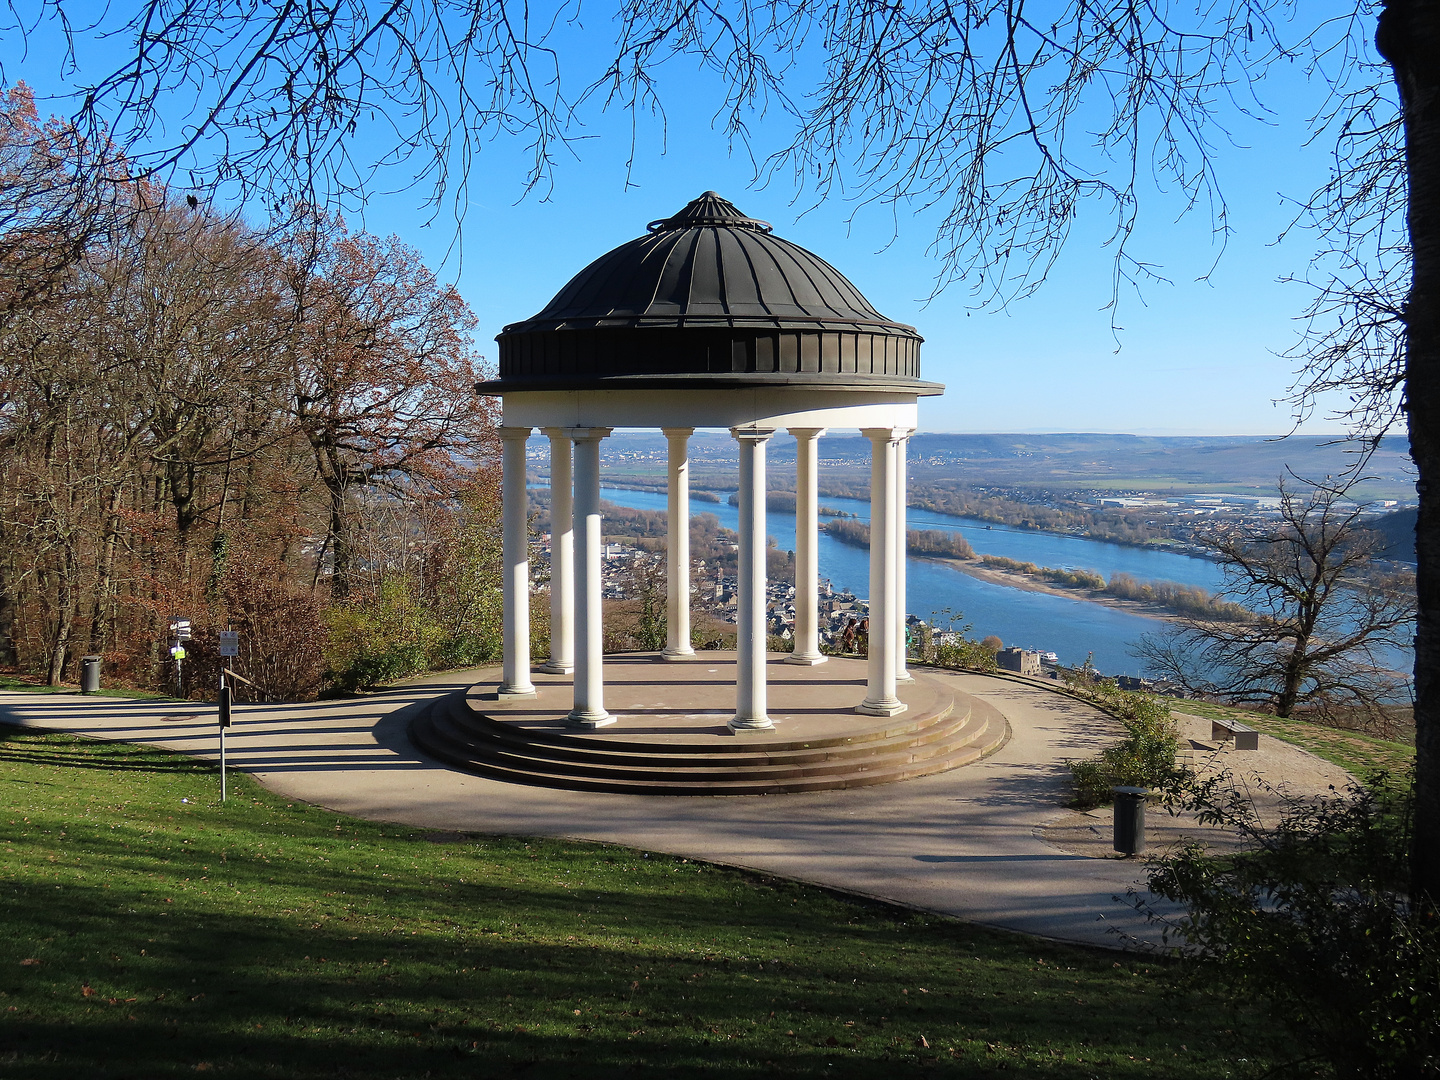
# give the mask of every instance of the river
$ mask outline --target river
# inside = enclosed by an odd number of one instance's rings
[[[1162,622],[1093,602],[1016,589],[976,579],[942,562],[910,556],[907,560],[907,609],[911,613],[946,626],[953,612],[957,626],[969,624],[972,638],[995,634],[1007,645],[1055,652],[1064,664],[1081,664],[1090,653],[1097,668],[1107,674],[1141,674],[1140,664],[1129,652],[1130,644],[1142,634],[1162,629]],[[935,529],[961,532],[977,551],[1057,567],[1084,567],[1108,576],[1121,571],[1143,579],[1162,579],[1219,589],[1221,569],[1213,562],[1180,554],[992,525],[976,520],[912,508],[907,519],[910,530]],[[866,549],[843,544],[822,532],[819,539],[820,573],[838,589],[868,597],[869,554]],[[615,504],[640,509],[665,511],[665,494],[602,486],[602,497]],[[771,509],[767,515],[767,532],[783,551],[795,548],[795,515]],[[726,528],[738,529],[738,507],[691,500],[691,514],[713,513]],[[820,505],[856,514],[861,521],[869,521],[869,502],[822,496]]]

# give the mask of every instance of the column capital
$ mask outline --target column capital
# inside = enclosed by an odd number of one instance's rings
[[[907,427],[860,428],[860,433],[875,443],[885,442],[890,443],[895,443],[909,437],[916,429]]]
[[[775,434],[776,428],[752,427],[732,427],[729,432],[737,441],[761,443],[768,441]]]
[[[694,427],[664,427],[660,429],[667,438],[687,438],[694,434]]]
[[[598,441],[610,435],[614,429],[610,427],[570,427],[560,429],[565,436],[576,442],[589,441]]]
[[[538,429],[542,434],[552,439],[566,438],[568,429],[562,426],[549,426]]]
[[[825,435],[828,429],[824,428],[813,428],[791,427],[786,429],[789,434],[798,440],[802,440],[807,441],[817,439]]]
[[[532,432],[532,428],[528,426],[500,425],[495,428],[497,435],[503,440],[526,440]]]

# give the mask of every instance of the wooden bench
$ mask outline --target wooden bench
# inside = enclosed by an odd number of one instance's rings
[[[1257,730],[1230,719],[1212,718],[1212,726],[1211,737],[1212,741],[1222,741],[1229,738],[1234,738],[1236,750],[1258,750],[1258,738],[1259,734]]]

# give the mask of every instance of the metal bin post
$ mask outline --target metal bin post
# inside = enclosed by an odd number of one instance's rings
[[[1111,789],[1114,795],[1114,850],[1125,855],[1143,854],[1145,848],[1145,806],[1148,790],[1140,787],[1118,786]]]

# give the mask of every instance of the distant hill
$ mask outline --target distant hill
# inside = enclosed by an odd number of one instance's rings
[[[1366,527],[1383,535],[1388,543],[1382,552],[1385,557],[1399,561],[1413,562],[1417,559],[1415,531],[1418,511],[1414,508],[1407,508],[1388,514],[1367,523]]]
[[[1102,434],[956,434],[921,432],[911,440],[908,453],[911,475],[919,479],[1023,487],[1057,487],[1103,491],[1146,490],[1161,494],[1206,491],[1273,494],[1278,478],[1291,474],[1318,480],[1343,473],[1353,461],[1348,446],[1299,436],[1285,438],[1258,436],[1181,437]],[[1355,491],[1360,498],[1414,500],[1414,473],[1405,438],[1387,438],[1368,464],[1371,479]],[[657,432],[618,432],[603,443],[607,474],[656,472],[663,479],[664,438]],[[857,433],[840,431],[820,439],[821,472],[855,473],[869,470],[870,442]],[[727,468],[736,460],[733,441],[725,432],[697,431],[691,443],[692,459],[700,468]],[[772,442],[768,460],[776,474],[793,470],[793,442],[781,431]]]
[[[929,479],[949,478],[971,482],[1035,486],[1056,485],[1113,490],[1142,488],[1159,492],[1189,492],[1215,489],[1234,492],[1272,493],[1279,478],[1291,474],[1318,480],[1343,473],[1353,461],[1348,445],[1317,441],[1312,437],[1170,437],[1097,434],[1013,435],[920,433],[911,440],[909,456],[914,474]],[[1388,438],[1367,465],[1370,479],[1356,493],[1367,498],[1414,498],[1413,469],[1404,438]],[[853,455],[857,462],[868,460],[868,441],[858,436],[836,435],[822,440],[822,456],[831,460]]]

